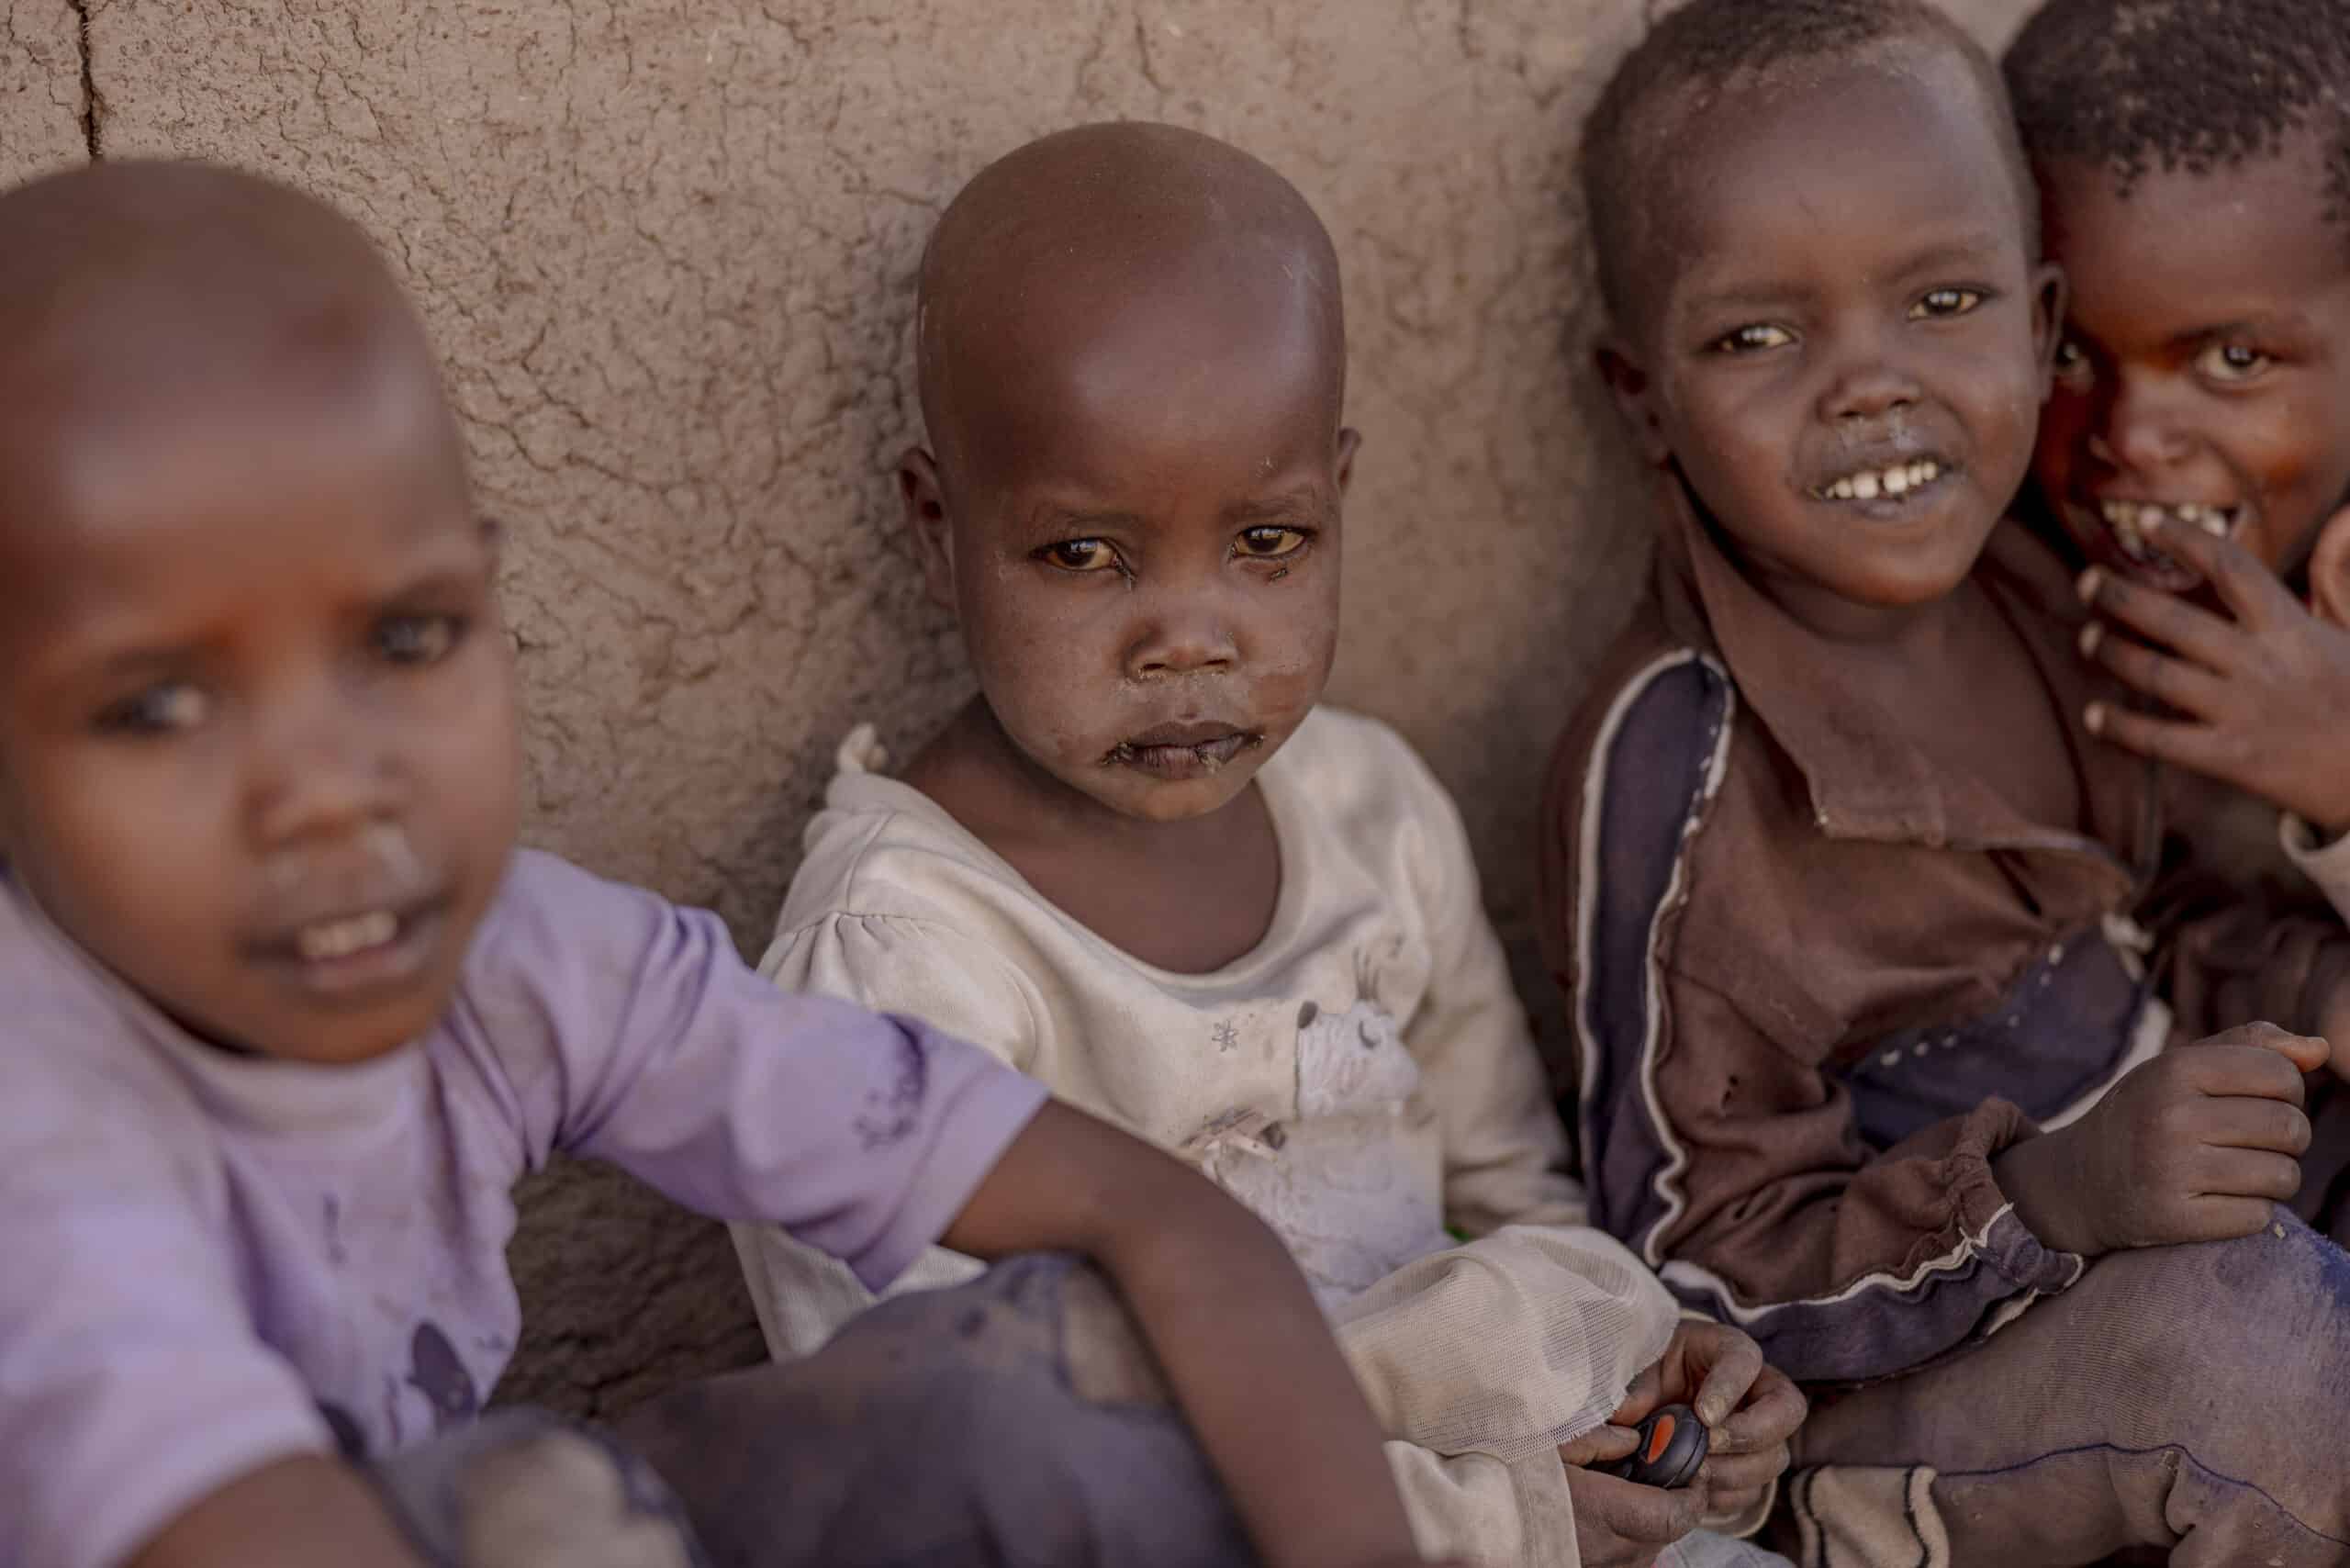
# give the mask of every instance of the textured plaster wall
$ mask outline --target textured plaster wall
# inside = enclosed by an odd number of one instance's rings
[[[1583,319],[1569,188],[1572,128],[1639,23],[1643,0],[0,0],[0,177],[84,156],[173,153],[223,159],[282,175],[342,206],[378,236],[413,287],[444,353],[486,508],[511,531],[506,586],[528,690],[532,840],[722,913],[755,955],[843,731],[870,718],[902,753],[965,694],[957,645],[920,595],[897,529],[888,463],[918,431],[906,375],[912,277],[923,235],[946,196],[984,162],[1038,132],[1103,117],[1170,118],[1232,139],[1288,172],[1325,215],[1344,257],[1354,361],[1350,417],[1366,436],[1350,515],[1345,651],[1334,695],[1398,722],[1462,798],[1503,927],[1522,944],[1530,916],[1529,801],[1549,741],[1638,588],[1645,546],[1626,470],[1570,346]],[[567,1167],[532,1183],[515,1257],[532,1327],[504,1394],[608,1412],[685,1373],[752,1359],[758,1341],[722,1236],[609,1172]],[[2001,36],[2025,0],[1962,0],[1967,18]]]

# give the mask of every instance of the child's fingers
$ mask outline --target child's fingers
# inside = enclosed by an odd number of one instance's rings
[[[1787,1445],[1782,1441],[1755,1451],[1728,1455],[1710,1453],[1702,1465],[1698,1483],[1718,1498],[1723,1491],[1758,1492],[1785,1471],[1791,1458]]]
[[[2088,703],[2083,713],[2083,725],[2092,735],[2143,756],[2180,767],[2200,774],[2228,778],[2230,770],[2246,758],[2213,727],[2201,722],[2157,718],[2105,701]]]
[[[1709,1360],[1692,1404],[1698,1419],[1710,1429],[1721,1427],[1748,1394],[1765,1366],[1760,1347],[1748,1334],[1737,1333],[1716,1336],[1702,1351]]]
[[[2276,1222],[2277,1204],[2261,1198],[2232,1196],[2207,1196],[2197,1200],[2191,1210],[2193,1224],[2187,1233],[2166,1238],[2177,1242],[2234,1240],[2266,1229]]]
[[[2232,711],[2227,681],[2202,666],[2159,653],[2129,638],[2112,633],[2103,622],[2092,622],[2083,628],[2077,645],[2082,655],[2109,670],[2129,686],[2178,711],[2209,722],[2218,721]]]
[[[1807,1412],[1807,1401],[1795,1383],[1776,1368],[1764,1367],[1744,1404],[1721,1423],[1710,1429],[1712,1453],[1733,1454],[1760,1451],[1781,1445],[1797,1430]]]
[[[1651,1365],[1636,1375],[1627,1389],[1624,1400],[1609,1418],[1612,1423],[1625,1427],[1635,1426],[1662,1403],[1662,1375],[1661,1366]]]
[[[1589,1521],[1625,1540],[1662,1547],[1686,1536],[1698,1526],[1705,1494],[1695,1486],[1667,1490],[1636,1484],[1583,1468],[1568,1471],[1569,1485],[1579,1530]]]
[[[2088,567],[2076,581],[2076,591],[2082,601],[2098,613],[2132,630],[2148,641],[2168,648],[2210,669],[2232,671],[2242,661],[2245,635],[2240,627],[2184,599],[2143,587],[2099,567]]]
[[[2246,626],[2257,629],[2301,609],[2278,577],[2233,538],[2211,534],[2199,528],[2158,517],[2154,526],[2162,550],[2199,570],[2211,583],[2221,602]]]
[[[1590,1466],[1606,1464],[1630,1456],[1638,1449],[1639,1434],[1630,1428],[1610,1424],[1604,1425],[1561,1446],[1558,1450],[1562,1462],[1571,1466]]]
[[[2308,1090],[2303,1075],[2322,1064],[2328,1054],[2324,1042],[2291,1035],[2270,1025],[2254,1025],[2200,1042],[2182,1056],[2176,1069],[2187,1087],[2208,1097],[2241,1096],[2284,1102],[2297,1107],[2304,1105]]]
[[[2201,1108],[2198,1118],[2201,1141],[2211,1148],[2265,1151],[2297,1159],[2308,1150],[2311,1136],[2311,1125],[2303,1111],[2291,1103],[2264,1097],[2212,1097]]]
[[[2238,1148],[2205,1148],[2188,1168],[2203,1198],[2253,1199],[2267,1203],[2288,1203],[2297,1195],[2303,1178],[2298,1159],[2273,1151]]]

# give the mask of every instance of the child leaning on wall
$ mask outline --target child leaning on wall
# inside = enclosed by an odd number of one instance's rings
[[[2225,893],[2245,884],[2283,906],[2316,891],[2350,912],[2350,4],[2335,0],[2059,0],[2034,14],[2007,54],[2006,72],[2040,191],[2050,257],[2066,269],[2070,307],[2030,488],[2035,521],[2084,568],[2078,588],[2095,618],[2081,629],[2081,650],[2129,689],[2093,701],[2083,723],[2104,740],[2173,766],[2166,786],[2183,796],[2221,794],[2220,812],[2199,811],[2193,856]],[[2296,1211],[2338,1241],[2350,1238],[2350,1092],[2319,1091]],[[2350,1064],[2350,1016],[2324,1020],[2337,1073]],[[2257,92],[2200,90],[2212,81],[2262,83]],[[2254,938],[2292,940],[2296,926],[2281,924]]]
[[[925,1024],[779,991],[743,967],[717,921],[514,847],[520,793],[514,678],[492,590],[497,543],[469,505],[460,443],[420,329],[381,262],[351,224],[263,180],[195,165],[130,162],[60,174],[0,197],[0,1207],[10,1216],[0,1294],[0,1558],[6,1568],[656,1567],[715,1560],[781,1565],[995,1560],[1186,1563],[1246,1558],[1296,1564],[1416,1561],[1368,1410],[1275,1238],[1197,1176]],[[558,1149],[612,1160],[704,1214],[779,1224],[880,1287],[934,1239],[988,1257],[1062,1248],[1098,1259],[1157,1356],[1126,1342],[1109,1287],[1060,1256],[1018,1256],[972,1286],[872,1317],[812,1361],[684,1389],[633,1417],[618,1438],[519,1411],[479,1416],[520,1328],[506,1260],[514,1181]],[[1158,1391],[1158,1368],[1202,1438],[1196,1449]]]
[[[982,1038],[1060,1094],[1201,1168],[1274,1226],[1307,1271],[1383,1422],[1423,1547],[1501,1565],[1740,1560],[1751,1548],[1687,1535],[1703,1513],[1731,1521],[1759,1514],[1802,1406],[1735,1329],[1678,1325],[1665,1292],[1621,1248],[1590,1228],[1454,806],[1417,757],[1384,725],[1318,704],[1336,647],[1344,494],[1358,440],[1341,422],[1346,359],[1336,252],[1304,197],[1270,169],[1215,140],[1165,126],[1090,126],[1031,143],[981,172],[946,213],[924,257],[919,306],[921,395],[931,445],[903,461],[904,503],[934,597],[954,609],[980,693],[893,779],[863,734],[846,746],[764,968],[786,985],[939,1017]],[[737,1230],[771,1343],[780,1356],[807,1352],[873,1299],[854,1279],[767,1228]],[[1630,1446],[1606,1419],[1690,1398],[1714,1430],[1714,1459],[1687,1492],[1637,1486],[1587,1467]]]
[[[1587,127],[1583,166],[1610,324],[1600,363],[1652,470],[1662,532],[1653,588],[1560,749],[1545,833],[1547,944],[1572,1003],[1586,1164],[1596,1214],[1688,1303],[1748,1328],[1814,1395],[1788,1492],[1807,1562],[2082,1563],[2135,1545],[2188,1562],[2339,1563],[2350,1536],[2338,1451],[2302,1434],[2341,1430],[2350,1399],[2350,1260],[2277,1206],[2299,1187],[2305,1074],[2327,1058],[2313,1033],[2344,935],[2331,918],[2274,927],[2249,944],[2242,909],[2217,909],[2147,952],[2132,916],[2150,904],[2165,835],[2151,771],[2081,726],[2098,685],[2072,646],[2081,615],[2065,564],[2004,513],[2027,473],[2062,310],[2062,281],[2038,256],[2036,201],[1996,69],[1963,30],[1918,0],[1697,0],[1662,21],[1619,69]]]

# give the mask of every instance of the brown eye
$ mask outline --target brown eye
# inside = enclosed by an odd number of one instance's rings
[[[1929,291],[1911,308],[1911,319],[1934,319],[1956,318],[1971,313],[1982,304],[1985,297],[1979,290],[1959,287],[1945,287]]]
[[[2200,353],[2196,363],[2197,371],[2208,379],[2221,383],[2244,383],[2256,379],[2274,364],[2271,357],[2248,345],[2238,342],[2216,343]]]
[[[161,684],[106,708],[97,718],[97,727],[104,732],[133,736],[158,736],[186,732],[202,724],[209,713],[210,702],[204,693],[185,682]]]
[[[1792,333],[1784,328],[1767,323],[1751,323],[1738,328],[1715,341],[1711,346],[1715,352],[1730,354],[1751,353],[1785,346],[1795,342]]]
[[[464,624],[450,615],[391,616],[378,625],[375,641],[378,652],[389,664],[424,667],[444,659],[462,638]]]
[[[1295,554],[1305,546],[1311,537],[1304,531],[1289,527],[1270,525],[1246,530],[1238,538],[1238,553],[1245,557],[1259,560],[1278,560]]]
[[[1094,539],[1080,539],[1062,542],[1046,547],[1042,554],[1052,565],[1073,573],[1090,573],[1106,569],[1115,565],[1116,554],[1105,542]]]

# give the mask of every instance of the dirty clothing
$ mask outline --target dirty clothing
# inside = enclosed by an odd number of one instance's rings
[[[1572,1513],[1555,1446],[1605,1419],[1631,1377],[1659,1356],[1675,1326],[1670,1297],[1617,1243],[1584,1226],[1581,1190],[1561,1169],[1565,1146],[1453,805],[1419,759],[1384,725],[1327,708],[1315,711],[1258,774],[1283,861],[1278,906],[1260,946],[1218,972],[1179,975],[1136,961],[1046,902],[1007,864],[918,790],[878,774],[867,731],[850,738],[763,968],[783,985],[920,1014],[987,1045],[1074,1103],[1181,1156],[1251,1208],[1284,1238],[1315,1288],[1391,1437],[1391,1456],[1424,1542],[1493,1562],[1572,1562]],[[753,1294],[777,1354],[804,1353],[872,1298],[835,1266],[768,1230],[737,1227]],[[959,1277],[944,1257],[909,1275],[909,1283]]]
[[[374,1466],[371,1474],[433,1568],[887,1568],[992,1562],[1076,1568],[1223,1568],[1258,1561],[1216,1478],[1171,1403],[1156,1365],[1106,1281],[1073,1258],[1040,1255],[1010,1260],[959,1288],[900,1296],[858,1319],[813,1357],[715,1378],[661,1395],[605,1430],[576,1427],[537,1411],[501,1410]]]
[[[0,1212],[8,1215],[9,1258],[0,1285],[0,1568],[107,1568],[196,1499],[270,1460],[315,1451],[377,1459],[470,1420],[499,1378],[520,1326],[504,1249],[516,1224],[510,1187],[558,1150],[611,1160],[700,1213],[780,1224],[878,1288],[936,1238],[1045,1098],[1040,1087],[929,1026],[780,991],[743,967],[717,920],[528,852],[517,857],[474,942],[447,1017],[425,1038],[374,1062],[334,1069],[242,1057],[197,1042],[76,947],[0,879]]]
[[[1979,778],[1942,769],[1869,697],[1857,661],[1875,655],[1814,637],[1756,588],[1726,556],[1677,480],[1670,485],[1655,588],[1560,749],[1544,816],[1545,944],[1571,1002],[1585,1170],[1600,1222],[1637,1248],[1684,1301],[1754,1333],[1775,1365],[1814,1386],[1909,1373],[1991,1337],[1998,1365],[2054,1363],[2060,1338],[2049,1301],[2110,1270],[2042,1244],[2002,1193],[1992,1162],[2016,1141],[2079,1116],[2122,1074],[2172,1043],[2257,1017],[2308,1031],[2318,997],[2350,947],[2335,917],[2290,916],[2164,880],[2180,857],[2154,768],[2085,734],[2077,719],[2091,696],[2120,697],[2073,649],[2081,613],[2064,567],[2020,527],[2001,525],[1974,576],[2039,669],[2085,804],[2077,829],[2025,821]],[[1918,1429],[1958,1431],[2009,1397],[1994,1380],[1954,1378]],[[1808,1434],[1805,1455],[1860,1463],[1874,1433],[1845,1445]],[[2116,1356],[2132,1355],[2125,1315],[2107,1326]],[[2190,1444],[2222,1436],[2204,1423],[2165,1439]],[[1874,1397],[1897,1402],[1927,1383],[1895,1381]],[[2129,1269],[2185,1268],[2160,1249]],[[1994,1366],[1975,1349],[1949,1364]],[[2017,743],[2058,730],[2029,723]],[[1939,1462],[1927,1439],[1914,1463]]]

